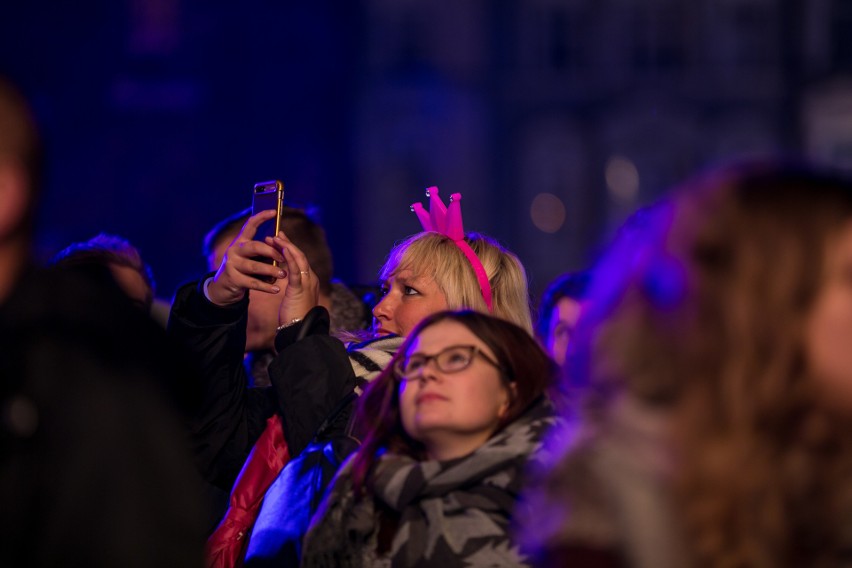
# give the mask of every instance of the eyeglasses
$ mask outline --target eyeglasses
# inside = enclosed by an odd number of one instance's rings
[[[429,361],[432,360],[439,371],[450,374],[459,372],[469,367],[477,354],[494,367],[502,371],[502,367],[478,347],[470,345],[456,345],[448,347],[433,355],[415,354],[406,358],[398,359],[394,365],[394,370],[401,380],[406,381],[418,379]]]

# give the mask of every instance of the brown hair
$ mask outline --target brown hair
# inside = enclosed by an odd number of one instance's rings
[[[695,178],[649,210],[637,229],[616,243],[594,278],[590,308],[569,350],[565,373],[575,388],[582,388],[588,420],[599,420],[618,393],[627,392],[649,404],[669,409],[680,465],[675,476],[676,512],[684,523],[693,560],[699,566],[792,566],[829,564],[841,548],[852,509],[849,478],[852,473],[852,439],[849,421],[827,412],[816,398],[803,342],[804,324],[821,289],[829,243],[852,219],[852,182],[791,164],[740,163]]]
[[[440,322],[453,321],[464,326],[480,339],[491,349],[503,371],[503,379],[507,385],[513,383],[515,387],[508,410],[498,426],[500,430],[521,416],[532,403],[548,391],[556,382],[559,370],[527,330],[503,319],[472,310],[453,311],[447,310],[428,315],[415,327],[382,373],[370,383],[358,401],[357,422],[367,428],[368,433],[353,462],[352,478],[356,493],[360,493],[367,476],[383,449],[424,460],[425,455],[422,445],[408,436],[402,428],[399,405],[399,378],[394,369],[396,361],[405,357],[412,344],[422,331]]]

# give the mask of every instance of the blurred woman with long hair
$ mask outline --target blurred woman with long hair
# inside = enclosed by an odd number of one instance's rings
[[[569,384],[580,400],[572,425],[550,440],[554,455],[528,493],[537,514],[524,539],[543,567],[583,562],[600,566],[697,566],[720,567],[842,566],[852,562],[852,183],[843,177],[786,163],[747,162],[698,175],[648,211],[613,247],[595,274],[588,311],[582,318],[565,367]]]

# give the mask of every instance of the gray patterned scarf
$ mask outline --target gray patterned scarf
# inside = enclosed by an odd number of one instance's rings
[[[522,476],[529,456],[537,450],[545,433],[556,421],[552,405],[542,398],[523,415],[469,456],[449,461],[416,461],[407,457],[389,454],[382,456],[367,483],[372,498],[354,499],[349,478],[351,461],[347,462],[338,474],[306,537],[302,565],[306,567],[335,566],[438,566],[445,568],[456,566],[525,566],[529,563],[520,553],[510,534],[510,519],[522,486]],[[378,526],[375,501],[379,501],[399,514],[399,525],[387,557],[378,557],[376,551]]]

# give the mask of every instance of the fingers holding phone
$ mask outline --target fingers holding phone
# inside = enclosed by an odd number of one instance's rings
[[[276,217],[276,210],[265,210],[249,217],[239,234],[226,251],[219,269],[208,286],[207,291],[209,298],[218,305],[226,305],[236,303],[243,298],[247,290],[257,290],[269,293],[277,293],[281,290],[276,280],[285,277],[280,264],[284,263],[285,259],[280,250],[274,246],[274,242],[270,237],[264,242],[255,239],[258,227],[263,223]]]
[[[282,231],[273,240],[283,256],[283,267],[286,273],[287,283],[279,313],[279,324],[285,324],[295,319],[303,318],[305,314],[319,302],[319,280],[311,269],[306,256]]]

